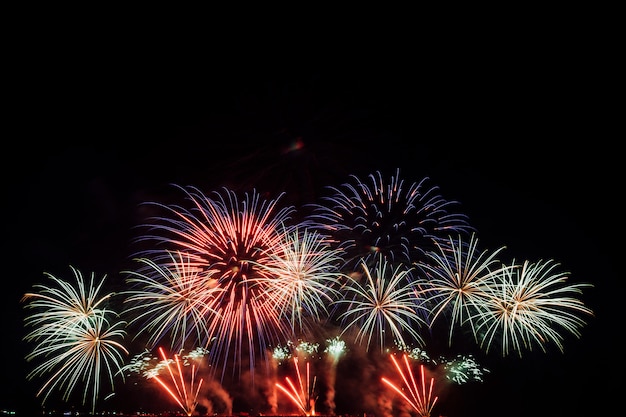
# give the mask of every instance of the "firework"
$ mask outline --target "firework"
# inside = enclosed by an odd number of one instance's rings
[[[409,358],[423,363],[427,363],[435,367],[442,366],[447,379],[459,385],[473,381],[483,382],[483,374],[490,372],[489,370],[481,366],[472,355],[457,354],[452,360],[441,355],[436,361],[430,358],[426,351],[416,347],[411,347],[398,343],[397,350],[405,355]]]
[[[433,362],[429,356],[426,351],[418,347],[409,346],[399,341],[396,341],[396,349],[400,352],[402,352],[412,359],[417,360],[424,363],[429,362]]]
[[[311,357],[318,353],[319,347],[319,343],[306,341],[301,339],[296,343],[289,341],[284,345],[279,345],[273,349],[272,357],[280,362],[285,359],[289,359],[296,356],[303,358]]]
[[[52,392],[56,390],[63,391],[63,400],[67,402],[77,386],[85,387],[81,396],[84,405],[91,390],[91,409],[93,414],[100,393],[101,383],[108,380],[112,390],[114,386],[114,376],[121,370],[124,357],[128,352],[121,343],[127,333],[123,329],[125,322],[117,320],[118,315],[105,307],[106,302],[112,297],[112,293],[99,297],[106,275],[97,283],[93,272],[89,281],[85,281],[80,271],[70,266],[76,281],[75,285],[45,272],[56,286],[34,285],[37,291],[25,294],[21,300],[26,303],[25,308],[34,311],[25,318],[25,326],[35,328],[26,334],[24,340],[36,345],[26,357],[26,361],[37,360],[43,361],[27,375],[28,379],[50,375],[36,396],[44,395],[42,404],[46,402]]]
[[[292,325],[293,336],[297,337],[304,332],[303,336],[310,336],[311,326],[306,325],[305,320],[312,321],[311,325],[323,322],[328,316],[327,305],[332,304],[339,294],[336,289],[341,275],[338,271],[338,265],[341,260],[339,251],[330,249],[317,232],[311,232],[307,230],[296,229],[292,232],[283,234],[284,241],[279,245],[268,249],[267,262],[256,264],[263,272],[256,277],[250,279],[252,289],[258,284],[268,294],[262,294],[271,299],[279,313],[279,317]]]
[[[340,188],[328,187],[333,194],[323,198],[324,204],[311,205],[313,211],[308,219],[312,228],[328,235],[332,244],[346,251],[344,267],[349,271],[359,267],[362,262],[369,266],[376,263],[380,254],[390,263],[403,263],[410,265],[414,262],[425,259],[425,255],[429,249],[433,248],[433,243],[447,238],[449,234],[465,233],[472,230],[465,215],[452,210],[458,202],[446,200],[438,194],[438,187],[427,187],[428,177],[417,183],[407,184],[402,180],[398,169],[387,184],[378,171],[368,176],[369,182],[362,181],[356,176],[352,174],[352,182],[344,183]]]
[[[502,356],[508,355],[510,349],[516,350],[521,357],[523,349],[532,350],[533,345],[538,345],[545,353],[547,344],[552,342],[563,352],[563,336],[559,328],[580,338],[579,328],[586,324],[581,315],[593,315],[592,310],[585,306],[581,300],[572,295],[581,295],[583,289],[593,285],[584,283],[568,284],[569,273],[558,271],[560,265],[552,260],[531,263],[526,261],[521,265],[516,265],[514,260],[509,268],[504,269],[498,274],[491,276],[491,283],[486,287],[488,298],[480,312],[475,315],[478,321],[477,330],[481,335],[481,346],[488,352],[493,344],[500,343]]]
[[[485,290],[490,278],[504,269],[500,264],[496,257],[505,247],[502,247],[490,254],[486,250],[479,253],[477,236],[473,234],[468,244],[464,243],[460,235],[456,242],[451,236],[447,245],[436,244],[439,251],[428,253],[432,261],[420,265],[426,277],[420,280],[421,288],[418,293],[426,296],[425,301],[429,306],[431,317],[431,328],[439,317],[446,315],[449,319],[449,334],[448,341],[451,345],[454,330],[468,322],[476,339],[474,324],[470,319],[481,309],[486,297]]]
[[[334,338],[326,340],[326,347],[323,352],[327,354],[329,369],[326,375],[326,384],[327,388],[325,398],[325,405],[330,414],[334,416],[336,407],[335,398],[336,393],[335,391],[335,387],[337,372],[337,365],[340,358],[346,354],[346,343],[337,336]]]
[[[209,352],[202,348],[196,348],[187,355],[177,354],[171,359],[167,357],[162,347],[158,347],[160,357],[155,357],[147,350],[140,354],[135,356],[123,370],[135,373],[141,373],[146,379],[154,381],[183,411],[188,416],[192,416],[198,404],[198,396],[204,381],[203,378],[198,378],[198,372],[200,368],[200,361]]]
[[[180,188],[185,192],[192,208],[154,204],[166,210],[168,214],[154,219],[153,224],[147,226],[152,232],[141,237],[139,241],[156,243],[159,249],[149,249],[143,252],[143,257],[151,259],[158,264],[166,264],[172,261],[165,249],[185,253],[187,267],[198,274],[198,280],[206,279],[219,290],[208,307],[220,317],[207,323],[208,336],[213,343],[209,359],[217,368],[221,365],[223,378],[227,364],[233,364],[233,374],[242,371],[244,355],[248,355],[249,370],[253,375],[257,356],[264,357],[269,367],[268,346],[277,344],[290,337],[290,325],[282,320],[281,313],[270,296],[271,292],[266,286],[269,281],[258,278],[271,278],[269,270],[257,267],[259,264],[272,263],[269,248],[276,248],[285,243],[284,233],[292,231],[286,224],[294,210],[292,206],[280,210],[277,206],[278,200],[263,200],[256,191],[247,194],[241,199],[235,192],[225,188],[220,192],[216,191],[209,197],[194,187]]]
[[[360,344],[365,344],[367,350],[373,345],[379,346],[381,353],[389,343],[400,342],[404,344],[410,342],[425,343],[416,328],[425,323],[421,316],[417,313],[421,308],[412,285],[411,270],[399,265],[394,268],[388,263],[386,258],[380,256],[372,272],[364,261],[362,267],[365,277],[363,284],[358,278],[352,277],[342,290],[345,294],[345,298],[338,300],[336,304],[345,307],[338,317],[342,324],[343,329],[342,334],[352,332],[356,334],[355,341]],[[393,341],[388,340],[391,336]]]
[[[294,356],[293,358],[293,362],[296,374],[296,379],[297,385],[288,377],[285,378],[286,386],[276,382],[276,387],[280,389],[298,408],[305,416],[311,416],[315,415],[315,404],[317,399],[315,392],[316,377],[313,377],[313,382],[311,379],[310,362],[305,362],[305,375],[303,379],[298,358]]]
[[[295,347],[296,354],[304,358],[309,357],[317,353],[319,348],[319,343],[300,340],[298,344]]]
[[[557,265],[553,261],[505,265],[496,258],[502,249],[479,252],[476,234],[466,243],[465,234],[472,230],[463,215],[448,210],[455,204],[438,196],[436,187],[425,189],[425,181],[407,186],[397,173],[385,184],[379,172],[333,190],[334,195],[325,199],[329,206],[315,205],[312,216],[301,223],[290,224],[293,207],[279,209],[278,200],[264,200],[256,191],[242,196],[226,188],[207,196],[194,187],[182,188],[190,207],[150,203],[167,213],[152,218],[138,242],[149,245],[136,253],[137,270],[127,272],[126,310],[137,337],[145,336],[150,350],[168,339],[172,351],[182,351],[188,343],[200,344],[209,362],[209,373],[221,372],[221,378],[232,364],[233,375],[249,364],[249,372],[242,381],[254,380],[259,357],[269,366],[292,359],[297,378],[286,377],[285,384],[275,384],[276,369],[267,369],[268,384],[262,387],[275,404],[277,390],[282,391],[304,415],[314,415],[317,399],[308,358],[317,357],[318,344],[297,339],[325,334],[327,324],[340,326],[340,336],[326,340],[328,361],[323,364],[326,408],[334,415],[334,387],[337,361],[347,351],[341,337],[349,335],[367,351],[376,348],[385,353],[393,342],[403,354],[406,371],[391,357],[406,387],[401,389],[385,378],[381,380],[401,396],[421,416],[429,416],[438,398],[432,394],[434,378],[427,388],[422,364],[420,385],[416,383],[407,358],[442,367],[447,379],[459,384],[481,380],[485,371],[469,356],[459,355],[450,360],[441,357],[435,362],[427,356],[419,329],[448,319],[450,346],[455,331],[469,328],[486,353],[500,347],[503,356],[538,346],[545,352],[550,341],[563,351],[563,330],[579,337],[584,315],[594,314],[577,297],[588,284],[566,285],[567,274],[555,272]],[[90,392],[94,411],[103,380],[108,374],[110,385],[126,351],[119,341],[126,335],[116,314],[105,308],[112,295],[99,296],[104,282],[86,282],[74,268],[77,286],[50,276],[60,288],[37,286],[41,291],[26,294],[23,299],[35,313],[26,318],[26,325],[35,328],[24,339],[36,345],[27,360],[43,360],[27,378],[51,374],[37,395],[46,398],[55,390],[63,391],[66,402],[79,383],[84,386],[83,405]],[[202,380],[197,378],[197,368],[184,372],[193,355],[168,358],[160,347],[159,365],[144,370],[144,375],[159,385],[190,416],[195,410]],[[272,345],[276,361],[268,361]],[[128,369],[143,364],[135,360]]]
[[[382,381],[402,397],[413,409],[420,417],[430,417],[432,411],[438,399],[438,396],[433,397],[433,392],[434,378],[430,378],[430,382],[427,393],[425,381],[424,364],[420,365],[421,384],[418,384],[415,379],[406,354],[402,356],[406,369],[404,372],[398,363],[394,355],[390,355],[395,367],[402,379],[404,384],[404,389],[400,388],[388,379],[383,377]],[[404,393],[408,390],[408,394]]]
[[[194,344],[206,344],[210,337],[208,325],[217,314],[211,306],[220,290],[216,285],[217,281],[206,274],[201,274],[189,264],[189,257],[178,252],[178,256],[170,254],[170,262],[163,266],[145,258],[137,259],[139,263],[149,268],[143,273],[132,271],[125,271],[129,276],[126,281],[132,289],[124,292],[127,297],[125,302],[131,305],[124,312],[134,317],[128,321],[130,325],[141,324],[134,338],[144,333],[149,335],[148,346],[153,346],[161,341],[163,337],[168,336],[171,342],[170,348],[179,350],[184,348],[188,339]]]
[[[193,413],[197,405],[197,400],[200,389],[204,380],[200,378],[196,385],[195,379],[197,375],[197,370],[194,363],[192,366],[190,381],[186,381],[181,365],[180,355],[174,355],[174,362],[176,366],[176,372],[171,368],[172,360],[167,358],[162,348],[158,348],[162,359],[162,363],[167,370],[167,375],[170,377],[171,385],[168,385],[157,373],[150,378],[155,380],[183,410],[190,417]]]
[[[473,357],[472,355],[462,355],[458,354],[454,359],[441,359],[446,374],[446,378],[460,385],[472,381],[482,382],[484,373],[489,372],[489,370],[479,365]]]
[[[326,347],[323,351],[330,356],[335,364],[339,359],[346,351],[346,343],[337,336],[336,338],[326,340]]]

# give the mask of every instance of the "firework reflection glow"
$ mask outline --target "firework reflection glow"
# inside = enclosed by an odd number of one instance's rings
[[[431,376],[428,392],[426,390],[424,370],[424,365],[420,364],[421,382],[420,386],[416,382],[406,354],[404,354],[403,358],[406,369],[406,374],[402,369],[398,363],[394,355],[390,355],[395,366],[405,385],[405,390],[409,391],[410,397],[400,388],[383,376],[382,381],[390,387],[396,392],[417,412],[420,417],[430,417],[433,408],[438,400],[437,396],[433,397],[432,394],[434,382],[434,378]]]

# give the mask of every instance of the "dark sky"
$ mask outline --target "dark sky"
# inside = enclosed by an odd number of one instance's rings
[[[24,410],[37,403],[33,385],[26,384],[21,295],[44,278],[43,271],[62,276],[69,273],[68,265],[115,277],[129,257],[132,228],[142,220],[139,203],[173,197],[170,184],[195,185],[207,191],[223,186],[256,187],[261,191],[286,190],[288,200],[298,205],[318,197],[324,185],[339,185],[350,174],[364,176],[378,170],[389,173],[398,168],[406,180],[418,181],[428,176],[446,198],[459,201],[486,248],[505,246],[511,259],[556,259],[571,273],[571,281],[592,283],[595,287],[584,294],[585,303],[597,313],[582,330],[581,340],[566,338],[565,354],[535,352],[524,358],[488,358],[491,373],[484,384],[461,389],[448,415],[600,415],[617,403],[613,374],[620,376],[617,352],[623,284],[617,265],[620,258],[622,159],[615,140],[606,127],[614,113],[600,102],[597,83],[578,65],[578,57],[566,49],[557,54],[523,51],[493,56],[486,51],[469,59],[410,67],[390,64],[380,71],[366,64],[304,72],[301,67],[269,72],[261,62],[250,62],[235,69],[218,69],[221,63],[176,59],[127,49],[117,52],[53,47],[42,40],[28,65],[14,64],[20,75],[8,114],[10,128],[5,132],[3,217],[9,233],[5,235],[5,302],[2,306],[7,328],[2,350],[7,366],[0,408]],[[299,138],[305,146],[300,151],[284,154],[283,149]]]

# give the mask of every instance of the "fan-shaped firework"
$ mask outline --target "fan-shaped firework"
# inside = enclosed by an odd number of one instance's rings
[[[270,278],[269,270],[258,268],[258,264],[273,263],[270,253],[285,242],[284,233],[289,233],[290,229],[287,223],[295,209],[291,207],[281,209],[277,207],[278,200],[263,200],[256,191],[246,194],[242,199],[234,192],[225,188],[209,197],[195,187],[181,188],[187,196],[192,208],[154,204],[167,210],[168,215],[155,218],[153,224],[148,225],[152,233],[141,237],[140,241],[151,241],[164,249],[147,249],[141,257],[151,258],[157,264],[172,262],[166,250],[180,251],[188,258],[187,265],[192,270],[197,270],[199,279],[210,280],[212,286],[215,281],[218,290],[209,307],[221,317],[206,324],[213,342],[210,359],[213,365],[221,364],[224,373],[227,364],[234,364],[233,374],[242,371],[244,355],[248,355],[250,372],[254,373],[255,357],[262,356],[269,367],[267,352],[270,344],[276,344],[290,337],[290,325],[281,320],[280,310],[276,309],[267,286],[268,280],[250,282],[261,277]]]
[[[381,172],[370,174],[367,183],[352,175],[352,182],[344,183],[340,188],[329,187],[333,194],[323,198],[324,204],[312,205],[313,211],[308,220],[313,228],[329,235],[332,244],[346,251],[346,267],[349,271],[357,268],[362,259],[368,267],[376,262],[380,253],[390,262],[410,264],[420,260],[424,261],[426,252],[432,248],[434,243],[445,239],[452,234],[465,233],[472,230],[465,215],[452,210],[458,202],[446,200],[438,194],[438,187],[426,187],[427,177],[418,183],[407,184],[399,178],[399,169],[388,183],[384,183]]]
[[[285,377],[285,381],[288,387],[285,386],[279,383],[276,383],[276,387],[282,391],[298,409],[301,412],[306,416],[315,416],[315,405],[317,398],[315,390],[316,378],[314,375],[312,382],[311,377],[310,362],[305,362],[305,370],[300,369],[299,361],[297,357],[293,357],[293,364],[295,369],[297,386],[289,376]],[[303,378],[302,373],[306,373]]]
[[[181,354],[175,354],[173,359],[167,358],[162,348],[159,348],[161,360],[156,367],[144,372],[147,378],[155,381],[181,408],[187,416],[192,416],[198,404],[198,396],[203,383],[203,378],[198,378],[198,372],[199,366],[192,362],[190,371],[184,372],[184,368],[188,367],[190,360],[188,355],[181,358]],[[161,371],[164,369],[168,371],[166,377],[161,376]],[[174,369],[171,364],[176,364]],[[169,382],[165,380],[169,377]]]
[[[384,377],[380,380],[400,395],[419,417],[430,417],[433,409],[438,400],[438,396],[433,396],[434,378],[430,378],[430,383],[427,391],[425,381],[424,365],[420,365],[420,383],[416,382],[414,375],[406,354],[404,354],[403,359],[405,367],[405,372],[398,363],[394,355],[390,355],[395,367],[403,382],[403,388],[401,388],[390,380]]]
[[[131,306],[124,311],[133,317],[129,321],[130,325],[139,324],[135,337],[148,333],[148,346],[153,346],[160,342],[163,337],[168,336],[171,343],[170,347],[177,350],[184,349],[188,338],[193,345],[201,344],[208,345],[210,337],[209,323],[214,320],[216,314],[211,306],[220,291],[216,286],[218,282],[207,274],[200,274],[198,269],[190,266],[188,257],[178,252],[178,256],[170,255],[171,261],[165,265],[159,265],[149,259],[143,258],[136,260],[147,267],[149,272],[141,273],[133,271],[126,272],[129,276],[126,281],[132,289],[125,292],[127,296],[126,302]]]
[[[311,325],[326,320],[328,314],[327,307],[337,298],[338,292],[336,288],[339,283],[340,274],[338,269],[341,262],[340,251],[331,249],[322,239],[318,233],[297,229],[292,232],[283,234],[283,242],[277,247],[268,248],[266,262],[256,264],[263,273],[250,280],[252,289],[258,284],[267,294],[262,295],[271,298],[282,319],[291,324],[295,337],[310,337]],[[308,326],[306,320],[312,321]]]
[[[366,350],[375,343],[383,352],[387,346],[397,343],[408,344],[415,341],[423,346],[423,340],[416,328],[425,323],[420,314],[421,306],[412,285],[411,271],[402,264],[394,267],[380,254],[378,260],[372,269],[363,261],[362,266],[364,277],[363,283],[357,276],[352,276],[342,290],[346,297],[335,302],[336,306],[341,307],[341,312],[338,317],[342,324],[343,329],[342,334],[349,332],[355,334],[355,341],[362,345],[365,340]]]
[[[593,286],[589,284],[567,284],[568,273],[557,270],[560,265],[552,260],[531,263],[526,261],[520,266],[513,262],[509,268],[504,269],[499,273],[491,276],[489,285],[485,287],[488,297],[476,317],[478,321],[477,333],[481,335],[481,346],[488,352],[493,344],[500,343],[502,355],[506,356],[510,349],[516,350],[521,357],[523,349],[532,350],[533,345],[538,345],[545,353],[547,344],[552,342],[563,352],[563,335],[558,331],[561,329],[580,338],[579,328],[586,324],[581,315],[593,315],[592,310],[585,306],[581,300],[573,296],[581,294],[583,288]]]
[[[451,236],[447,245],[436,243],[439,250],[428,254],[432,261],[420,265],[427,277],[420,279],[421,288],[419,293],[427,296],[425,300],[431,313],[431,327],[441,315],[446,315],[450,319],[449,326],[449,341],[451,345],[453,333],[455,329],[469,323],[475,338],[476,334],[473,323],[470,319],[481,309],[485,299],[485,288],[490,277],[504,269],[495,257],[506,248],[502,247],[488,255],[488,251],[478,252],[478,238],[473,234],[468,245],[464,244],[463,240],[459,235],[456,242]]]
[[[45,393],[42,403],[46,402],[52,392],[56,390],[63,391],[63,400],[67,402],[78,385],[85,389],[81,396],[84,405],[91,390],[91,409],[93,413],[100,394],[101,381],[107,379],[112,390],[114,383],[114,375],[121,371],[124,357],[128,352],[121,343],[126,333],[123,329],[126,323],[117,319],[117,314],[105,308],[104,303],[113,295],[109,293],[100,298],[99,294],[106,276],[98,284],[93,273],[89,282],[85,282],[80,271],[70,266],[76,280],[76,285],[45,273],[57,286],[34,285],[37,292],[27,293],[22,298],[26,308],[35,311],[25,319],[25,326],[35,328],[25,336],[24,341],[35,343],[35,347],[26,357],[27,361],[36,360],[43,361],[26,376],[30,379],[50,375],[36,396]]]

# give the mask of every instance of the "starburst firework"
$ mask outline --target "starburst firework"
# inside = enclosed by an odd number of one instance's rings
[[[27,376],[28,379],[49,375],[47,380],[40,389],[36,396],[44,394],[43,403],[47,400],[52,392],[56,390],[63,391],[63,400],[67,402],[78,385],[83,387],[82,404],[86,403],[91,391],[91,411],[94,412],[103,381],[108,381],[112,390],[114,386],[114,376],[121,370],[124,357],[128,352],[122,343],[126,333],[123,328],[126,323],[118,320],[118,315],[105,307],[106,301],[112,297],[112,292],[100,297],[100,291],[107,276],[96,282],[93,272],[89,281],[85,282],[81,272],[74,267],[70,266],[77,284],[71,283],[46,273],[56,286],[34,285],[35,292],[26,293],[21,300],[26,303],[25,308],[34,311],[25,318],[25,326],[34,328],[25,336],[24,341],[35,343],[34,349],[26,356],[27,361],[42,360]]]
[[[217,281],[208,274],[202,274],[190,265],[188,256],[179,253],[175,255],[170,253],[170,261],[163,266],[145,258],[137,259],[138,263],[144,266],[142,274],[136,271],[125,271],[128,275],[126,282],[132,289],[124,292],[127,297],[125,301],[129,306],[124,312],[132,317],[129,321],[130,325],[139,324],[135,337],[148,333],[148,347],[154,347],[163,337],[168,336],[170,341],[170,348],[177,350],[184,349],[188,338],[192,344],[208,345],[210,338],[209,323],[216,318],[217,313],[211,306],[220,291],[217,287]]]
[[[338,317],[342,324],[342,334],[349,332],[355,334],[355,341],[361,344],[365,344],[367,351],[373,344],[383,351],[385,347],[399,342],[406,345],[411,342],[424,343],[423,339],[416,329],[421,325],[426,324],[420,314],[421,306],[412,283],[411,270],[401,265],[394,267],[381,255],[371,271],[366,262],[362,263],[364,278],[363,282],[357,277],[351,277],[342,290],[345,297],[336,301],[335,305],[341,307],[341,312]]]
[[[454,330],[468,323],[476,340],[476,332],[472,318],[482,309],[486,298],[485,292],[490,278],[504,269],[496,257],[505,248],[502,247],[490,254],[486,251],[478,252],[478,239],[473,233],[468,244],[464,243],[462,237],[458,236],[456,240],[451,237],[446,245],[436,243],[438,251],[429,252],[430,261],[420,265],[425,274],[425,278],[420,279],[420,287],[419,293],[425,296],[425,300],[431,313],[431,327],[442,316],[447,316],[449,320],[449,334],[448,341],[451,345]]]
[[[491,276],[490,283],[486,288],[488,296],[479,313],[474,317],[478,322],[477,331],[481,336],[481,346],[488,352],[493,344],[500,343],[502,356],[508,355],[510,349],[516,350],[521,357],[523,349],[532,350],[533,345],[538,345],[545,353],[547,343],[554,343],[562,353],[564,349],[561,329],[580,338],[580,329],[585,323],[582,316],[593,316],[593,311],[584,305],[581,299],[573,296],[581,294],[583,289],[593,286],[585,283],[568,284],[569,273],[558,270],[560,264],[552,260],[533,262],[526,261],[521,265],[516,265],[514,260],[509,268],[504,269],[499,273]]]
[[[210,357],[212,364],[222,368],[222,378],[228,364],[233,364],[233,374],[240,373],[246,360],[253,375],[257,357],[263,357],[269,367],[268,346],[277,344],[289,338],[291,325],[281,320],[281,314],[270,297],[271,291],[266,287],[271,280],[259,278],[272,278],[269,271],[257,265],[275,262],[269,255],[276,248],[284,244],[284,234],[291,231],[288,222],[295,209],[291,207],[278,209],[278,200],[264,200],[256,190],[239,197],[236,192],[224,188],[207,196],[195,187],[179,187],[186,195],[191,207],[170,206],[154,203],[157,207],[165,208],[167,214],[153,219],[152,223],[147,226],[151,232],[141,237],[139,242],[155,242],[158,249],[153,248],[145,250],[140,257],[148,258],[159,264],[170,264],[169,251],[179,251],[185,254],[189,269],[198,273],[198,280],[207,279],[219,290],[208,307],[216,313],[220,320],[212,320],[207,324],[208,334],[212,343]]]
[[[382,174],[378,171],[368,176],[368,181],[363,181],[353,174],[350,181],[339,187],[328,187],[333,194],[322,198],[325,203],[311,205],[313,211],[308,220],[313,228],[327,234],[332,244],[346,251],[344,268],[351,271],[359,267],[362,261],[369,266],[377,262],[379,254],[392,264],[403,263],[410,265],[425,258],[425,254],[432,248],[434,243],[446,238],[451,234],[466,233],[472,230],[465,215],[453,210],[457,202],[446,200],[438,194],[438,187],[427,187],[428,177],[417,183],[407,184],[402,180],[398,169],[387,184],[383,179]]]
[[[339,293],[337,289],[341,275],[338,271],[338,266],[341,261],[341,252],[330,248],[323,240],[319,233],[306,230],[297,229],[292,232],[283,234],[284,240],[280,245],[268,249],[266,262],[255,264],[264,272],[250,280],[252,289],[258,284],[267,294],[262,295],[271,298],[279,313],[280,318],[291,324],[295,339],[301,335],[307,339],[315,324],[319,325],[327,319],[328,313],[327,306],[335,301]]]

